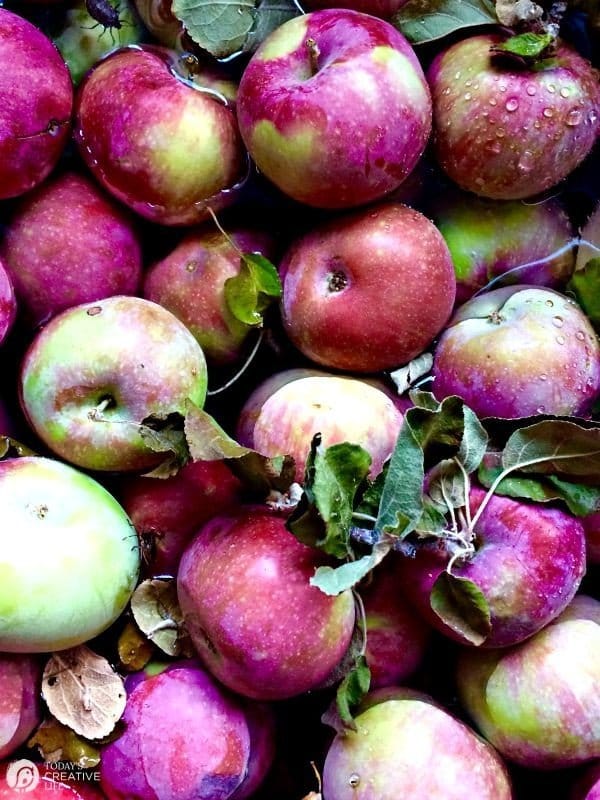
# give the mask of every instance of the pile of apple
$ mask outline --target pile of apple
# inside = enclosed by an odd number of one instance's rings
[[[600,231],[600,80],[572,20],[586,21],[586,4],[570,3],[561,28],[556,3],[498,3],[496,24],[460,29],[418,46],[401,33],[403,0],[315,0],[257,39],[251,50],[220,61],[195,43],[191,2],[90,0],[0,1],[0,644],[0,797],[130,800],[435,800],[552,797],[600,799]]]

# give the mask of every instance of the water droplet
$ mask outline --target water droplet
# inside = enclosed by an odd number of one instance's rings
[[[579,109],[574,109],[569,112],[566,121],[567,125],[573,127],[579,125],[582,119],[582,113]]]
[[[561,87],[560,92],[559,92],[561,97],[565,98],[569,97],[570,93],[570,90],[566,87]]]
[[[543,373],[539,376],[540,381],[546,381],[547,379],[547,375]]]
[[[489,105],[494,106],[498,105],[497,104],[497,100],[496,99],[492,97],[489,101]]]
[[[552,84],[548,84],[547,88],[546,86],[548,92],[552,94],[553,92],[554,94],[556,90],[554,85]]]
[[[598,117],[598,116],[595,110],[591,110],[588,118],[590,123],[593,124],[597,121]]]
[[[487,142],[486,149],[493,154],[498,154],[502,151],[502,146],[500,142],[496,140],[488,143]]]
[[[517,110],[519,106],[519,101],[515,98],[511,98],[506,102],[505,106],[506,110],[510,112],[513,112]]]
[[[526,91],[529,96],[534,96],[536,93],[536,88],[533,84],[529,84],[526,88]]]
[[[545,406],[541,405],[536,409],[536,413],[541,414],[545,412]]]
[[[563,318],[559,316],[555,316],[552,318],[552,322],[554,326],[560,328],[563,326],[564,322]]]
[[[578,340],[580,341],[584,341],[585,339],[585,335],[583,331],[577,331],[575,335]]]
[[[461,72],[459,71],[457,71],[454,76],[456,80],[459,80],[461,76]]]
[[[553,307],[554,303],[551,299],[549,299],[545,301],[545,304],[549,307]]]
[[[501,127],[499,128],[498,128],[496,132],[496,136],[499,138],[504,138],[505,134],[505,129]]]
[[[472,95],[470,92],[466,92],[464,96],[464,98],[467,102],[468,101],[472,99]]]
[[[519,159],[517,166],[520,171],[526,173],[530,172],[534,166],[534,157],[531,151],[526,150],[522,154]]]
[[[565,341],[565,337],[561,335],[560,335],[556,337],[556,342],[560,345],[564,345],[566,340]]]
[[[451,91],[449,87],[447,87],[443,89],[442,94],[446,96],[450,94]]]
[[[353,773],[349,778],[348,781],[349,785],[353,788],[357,788],[359,786],[360,782],[360,777],[357,773]]]
[[[499,90],[504,93],[505,92],[507,91],[507,85],[503,83],[502,82],[499,86]]]
[[[552,108],[548,107],[544,108],[542,113],[546,118],[550,118],[553,117],[554,112]]]
[[[472,86],[472,82],[470,79],[466,81],[465,84],[466,87],[470,87]]]

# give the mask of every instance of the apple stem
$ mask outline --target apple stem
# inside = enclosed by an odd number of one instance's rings
[[[96,407],[88,412],[88,418],[93,421],[104,421],[101,416],[106,409],[112,402],[112,398],[108,397],[104,397],[101,401]]]
[[[319,48],[315,39],[311,37],[306,39],[305,44],[309,54],[309,59],[311,76],[316,75],[319,70],[319,65],[318,61],[320,54]]]

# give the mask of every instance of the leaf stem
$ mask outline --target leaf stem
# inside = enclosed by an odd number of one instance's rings
[[[362,642],[360,651],[358,657],[365,657],[367,644],[367,622],[365,609],[363,601],[360,595],[357,591],[353,590],[353,592],[356,608],[358,620],[358,624],[362,632]]]
[[[362,512],[354,511],[352,514],[352,518],[358,520],[364,521],[371,522],[375,524],[377,520],[374,516]]]
[[[216,389],[207,391],[207,396],[214,396],[223,392],[232,386],[240,378],[250,365],[254,359],[258,351],[264,337],[264,329],[259,329],[259,335],[249,355],[238,371],[224,384]]]

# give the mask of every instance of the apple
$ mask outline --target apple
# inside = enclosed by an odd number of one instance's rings
[[[18,749],[28,738],[41,721],[41,711],[39,699],[41,688],[41,665],[35,656],[23,654],[0,654],[0,759],[5,759]]]
[[[600,762],[597,763],[585,769],[584,773],[576,782],[573,787],[573,790],[568,800],[600,800]]]
[[[244,800],[255,796],[255,793],[262,784],[273,764],[276,750],[276,721],[271,705],[248,700],[243,707],[250,735],[250,752],[248,766],[244,779],[232,796],[232,800]]]
[[[336,8],[318,11],[286,21],[264,40],[245,68],[239,86],[237,111],[242,138],[259,169],[284,193],[305,204],[326,208],[348,208],[375,200],[398,187],[415,167],[428,141],[431,128],[431,99],[421,66],[406,38],[389,23],[356,11]]]
[[[24,796],[31,800],[48,800],[49,796],[56,800],[105,800],[99,791],[88,783],[84,783],[83,770],[79,770],[82,777],[78,780],[71,780],[65,781],[61,779],[60,770],[55,770],[23,758],[4,764],[0,762],[0,800],[15,800]]]
[[[259,253],[269,258],[273,257],[274,243],[271,235],[261,231],[237,227],[229,228],[226,235],[212,227],[203,227],[188,234],[173,250],[146,271],[143,288],[144,296],[168,309],[186,325],[201,345],[209,364],[228,364],[238,359],[251,328],[236,317],[229,308],[225,295],[225,282],[239,274],[241,253]]]
[[[13,284],[4,262],[0,259],[0,345],[12,327],[14,323],[17,313],[17,303]]]
[[[308,581],[323,560],[318,551],[299,542],[285,527],[285,519],[262,506],[241,508],[236,514],[216,517],[203,526],[185,551],[180,563],[177,581],[178,596],[186,627],[201,659],[220,682],[241,695],[260,700],[284,699],[317,688],[340,662],[350,644],[355,616],[352,594],[347,590],[335,597],[327,596]]]
[[[376,690],[364,699],[355,718],[357,728],[336,736],[327,752],[323,773],[323,796],[329,800],[398,800],[405,797],[414,800],[430,800],[437,798],[456,800],[471,797],[481,800],[511,800],[513,795],[506,767],[494,749],[480,738],[464,723],[434,702],[428,695],[406,688]]]
[[[151,301],[131,296],[114,296],[97,302],[78,305],[57,315],[34,337],[21,363],[20,393],[23,410],[33,430],[52,451],[69,462],[88,469],[125,471],[147,469],[164,460],[165,454],[155,452],[140,432],[143,421],[152,416],[159,427],[170,414],[185,414],[188,399],[200,407],[205,400],[207,382],[206,365],[202,350],[188,329],[170,312]]]
[[[569,217],[560,201],[553,198],[539,203],[524,203],[520,201],[500,201],[481,198],[468,193],[447,191],[433,200],[432,217],[449,247],[457,278],[456,302],[460,304],[482,289],[510,283],[548,286],[560,289],[566,282],[574,269],[575,259],[574,234]]]
[[[439,230],[420,212],[398,203],[385,203],[323,223],[294,242],[282,259],[280,266],[282,285],[281,314],[286,333],[304,355],[322,365],[351,372],[375,372],[404,365],[424,350],[447,322],[454,304],[456,279],[450,253]]]
[[[452,575],[473,581],[485,595],[490,611],[491,631],[481,646],[500,647],[515,644],[532,635],[561,613],[576,593],[586,570],[586,554],[585,535],[580,520],[561,510],[497,495],[493,495],[481,513],[473,532],[475,549],[472,554],[455,562],[452,567]],[[435,582],[448,565],[451,555],[445,540],[419,541],[414,558],[405,557],[402,562],[400,582],[409,598],[432,626],[453,639],[463,643],[470,643],[462,630],[442,620],[431,606],[430,599]],[[472,486],[469,497],[471,516],[475,515],[482,504],[486,493],[482,488]]]
[[[593,564],[600,564],[600,512],[596,512],[581,518],[586,537],[588,563]]]
[[[494,50],[507,38],[493,32],[466,38],[451,45],[436,56],[427,72],[433,101],[434,145],[439,163],[453,181],[464,189],[486,197],[506,200],[527,198],[553,187],[570,174],[591,151],[600,130],[600,89],[597,76],[591,64],[565,42],[557,41],[555,52],[528,68],[523,62],[498,55]]]
[[[19,196],[41,183],[54,168],[69,138],[73,101],[73,90],[69,72],[61,56],[48,37],[26,19],[0,7],[0,200]]]
[[[557,769],[583,763],[600,757],[600,602],[586,595],[577,595],[561,615],[530,639],[512,648],[482,651],[469,649],[462,653],[457,668],[457,686],[462,703],[483,735],[508,759],[525,767],[537,769]]]
[[[346,8],[365,13],[385,19],[391,19],[398,10],[407,4],[408,0],[306,0],[303,4],[305,7],[312,11],[325,8]]]
[[[241,502],[241,486],[227,466],[222,461],[189,461],[174,475],[165,479],[139,476],[123,476],[118,487],[118,498],[131,519],[140,539],[145,572],[151,575],[176,574],[180,558],[188,543],[201,526],[214,516],[229,511]]]
[[[131,220],[114,202],[105,195],[89,177],[72,172],[53,175],[42,185],[22,199],[8,224],[0,248],[0,253],[11,275],[23,314],[33,326],[37,326],[46,322],[58,312],[75,305],[119,294],[136,294],[141,283],[142,265],[141,246]]]
[[[580,233],[580,242],[577,253],[576,269],[583,269],[589,260],[600,257],[600,202],[583,226]]]
[[[124,511],[111,494],[95,480],[64,463],[36,455],[0,461],[0,503],[3,509],[2,544],[0,551],[0,651],[19,653],[47,652],[69,648],[90,640],[110,626],[124,610],[135,587],[139,570],[139,552],[135,530]]]
[[[172,0],[134,0],[136,8],[146,28],[159,43],[167,47],[179,50],[187,50],[183,47],[182,38],[185,32],[180,20],[172,12]]]
[[[439,338],[434,353],[433,373],[434,377],[433,390],[438,399],[457,394],[480,416],[494,416],[512,418],[544,413],[548,414],[582,416],[589,413],[600,392],[600,347],[597,336],[585,314],[573,301],[557,291],[542,287],[519,285],[496,289],[468,301],[459,308]]]
[[[265,399],[256,415],[253,410],[256,406],[256,396],[250,396],[241,412],[239,428],[246,445],[267,456],[291,455],[295,462],[295,481],[303,484],[306,460],[310,452],[313,437],[320,432],[324,447],[343,442],[350,442],[363,446],[372,457],[371,477],[377,476],[392,453],[404,416],[387,393],[369,383],[352,377],[332,375],[311,375],[287,381],[277,389],[277,382],[273,381],[274,392]],[[250,424],[254,417],[254,424],[250,433]]]
[[[191,225],[209,217],[208,206],[216,212],[236,198],[234,188],[245,176],[247,161],[232,106],[223,96],[203,86],[201,73],[185,80],[175,69],[172,51],[154,46],[141,45],[122,48],[96,64],[79,87],[76,102],[75,138],[82,156],[89,169],[107,190],[139,214],[155,222],[171,225]]]

